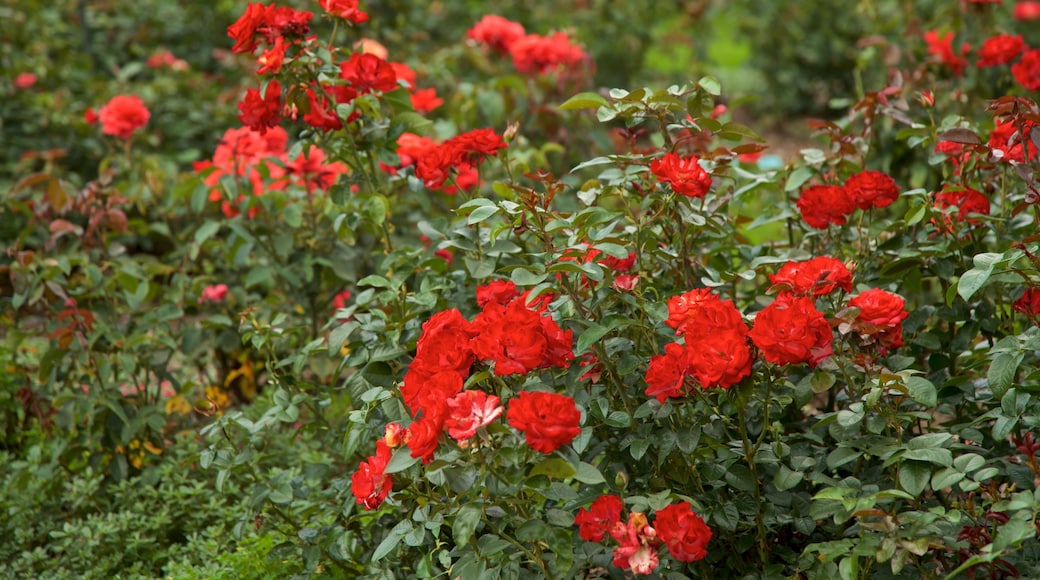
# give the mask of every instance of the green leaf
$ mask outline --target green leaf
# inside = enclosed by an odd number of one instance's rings
[[[926,407],[934,407],[937,403],[937,388],[929,381],[921,377],[912,376],[905,379],[905,384],[909,395],[912,400]]]
[[[517,529],[516,534],[516,538],[523,542],[533,542],[545,539],[548,534],[549,529],[546,523],[540,520],[528,520]]]
[[[996,355],[993,360],[987,372],[987,382],[995,397],[1000,398],[1005,394],[1012,385],[1017,375],[1018,369],[1024,357],[1024,353],[1020,352],[1004,352]]]
[[[483,206],[477,208],[468,215],[467,220],[467,225],[473,225],[483,221],[500,211],[499,206]]]
[[[376,275],[370,275],[363,278],[357,282],[357,286],[370,286],[378,288],[393,288],[389,280],[382,276]]]
[[[781,464],[779,469],[773,479],[773,483],[779,491],[785,491],[794,487],[802,481],[803,477],[802,473],[792,470],[786,466]]]
[[[539,273],[523,268],[517,268],[511,271],[511,280],[518,286],[524,287],[536,285],[544,281],[548,274],[544,272]]]
[[[383,558],[393,551],[405,536],[411,533],[414,526],[410,519],[404,518],[392,529],[376,548],[373,553],[372,558],[373,563]]]
[[[721,86],[718,80],[710,76],[704,76],[698,82],[698,84],[704,91],[713,96],[719,96],[721,93]]]
[[[926,462],[945,467],[951,466],[953,460],[951,450],[943,448],[929,448],[925,449],[914,449],[908,450],[901,456],[905,460],[913,460]]]
[[[207,221],[196,230],[194,237],[195,242],[201,245],[203,243],[218,232],[221,224],[215,221]]]
[[[468,504],[461,507],[452,525],[452,532],[454,540],[457,546],[464,546],[470,541],[483,514],[481,508],[474,504]]]
[[[906,461],[901,464],[898,477],[899,483],[903,490],[914,496],[919,496],[925,489],[931,477],[931,469],[927,464],[914,461]]]
[[[296,229],[301,227],[303,219],[302,210],[298,204],[290,203],[282,209],[282,216],[284,219],[286,224],[289,228]]]
[[[415,458],[411,456],[410,448],[402,447],[394,452],[392,457],[384,470],[384,474],[393,474],[405,470],[418,462],[420,458]]]
[[[952,467],[948,467],[934,473],[931,480],[932,489],[936,490],[940,490],[953,485],[964,479],[965,474]]]
[[[785,185],[785,191],[793,191],[799,188],[814,175],[814,171],[811,167],[803,166],[794,170],[789,176]]]
[[[598,94],[593,92],[582,92],[572,97],[558,106],[558,110],[572,110],[595,109],[608,104],[608,101]]]
[[[834,469],[857,459],[862,456],[862,452],[848,447],[838,447],[829,453],[826,460],[828,468]]]
[[[575,476],[577,472],[573,466],[563,459],[554,457],[545,459],[533,467],[528,474],[529,476],[544,475],[552,479],[567,479]]]
[[[591,345],[597,342],[611,330],[611,327],[603,326],[593,323],[580,335],[577,341],[575,349],[575,353],[582,353]]]
[[[588,463],[580,462],[574,478],[581,482],[590,485],[596,485],[604,483],[605,479],[601,472],[594,466]]]

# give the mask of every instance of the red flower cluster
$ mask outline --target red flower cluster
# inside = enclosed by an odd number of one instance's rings
[[[1014,310],[1021,312],[1031,317],[1035,317],[1040,314],[1040,288],[1030,288],[1025,290],[1023,294],[1013,302],[1012,306]]]
[[[796,203],[805,221],[812,227],[825,230],[830,224],[844,225],[848,218],[856,209],[885,208],[897,200],[900,193],[899,187],[889,175],[873,170],[865,170],[848,177],[843,185],[813,185],[805,188]]]
[[[227,284],[219,284],[215,285],[209,285],[204,288],[198,300],[199,304],[203,304],[207,302],[215,303],[222,302],[225,298],[229,290]]]
[[[276,7],[274,3],[265,6],[261,3],[250,3],[242,16],[227,29],[228,36],[236,41],[231,52],[238,53],[252,53],[258,46],[258,37],[269,45],[273,45],[279,37],[291,37],[302,38],[310,32],[310,22],[314,14],[307,11],[298,11],[288,7]]]
[[[596,499],[588,509],[582,507],[574,519],[582,539],[592,542],[602,542],[608,534],[619,544],[613,554],[612,565],[635,574],[650,574],[659,566],[658,548],[663,542],[671,556],[681,562],[693,562],[703,559],[707,554],[707,546],[713,534],[701,517],[695,513],[688,502],[672,504],[656,512],[655,519],[652,527],[645,513],[634,512],[629,515],[627,522],[622,519],[623,505],[619,497],[612,495],[605,495]]]
[[[1032,128],[1038,125],[1024,118],[1017,123],[1008,119],[997,117],[995,121],[995,127],[991,132],[987,145],[1000,162],[1008,162],[1025,163],[1027,156],[1030,161],[1037,159],[1038,148],[1029,137]]]
[[[369,18],[368,14],[360,10],[358,4],[358,0],[318,0],[320,6],[330,14],[335,17],[344,19],[355,24],[360,24],[366,22]]]
[[[450,194],[456,193],[459,188],[468,189],[477,184],[476,166],[488,156],[496,156],[498,151],[507,146],[502,137],[489,128],[475,130],[455,136],[440,144],[424,150],[412,149],[409,153],[418,154],[415,163],[415,174],[428,188]],[[428,141],[420,143],[428,147]],[[414,140],[411,144],[421,144]],[[450,179],[455,183],[447,183]]]
[[[521,73],[531,75],[543,75],[562,70],[573,70],[581,66],[586,58],[585,52],[578,46],[572,43],[567,34],[563,32],[556,32],[548,36],[542,36],[534,34],[524,36],[512,43],[509,50],[515,68]]]
[[[340,77],[349,82],[351,87],[360,94],[366,94],[375,91],[388,92],[398,88],[397,75],[392,65],[376,55],[368,53],[353,53],[348,60],[340,63]]]
[[[867,210],[873,207],[882,208],[889,206],[897,200],[900,193],[899,187],[891,177],[879,171],[866,170],[850,176],[845,182],[844,187],[846,192],[858,209]]]
[[[957,212],[951,219],[951,215],[944,215],[942,225],[933,218],[933,223],[939,231],[949,233],[953,231],[953,220],[970,225],[975,225],[979,223],[979,219],[970,217],[972,214],[989,215],[990,203],[983,193],[966,186],[956,185],[948,185],[935,195],[934,207],[941,210],[953,207],[957,207]]]
[[[283,188],[286,183],[284,179],[285,173],[283,166],[287,161],[287,133],[282,129],[277,127],[264,133],[254,131],[247,127],[226,130],[217,147],[211,160],[198,161],[194,167],[198,172],[214,169],[205,175],[204,182],[211,187],[209,201],[222,201],[222,210],[226,217],[238,216],[238,209],[225,199],[219,185],[222,177],[230,176],[237,181],[243,178],[251,189],[253,195],[259,197],[267,190],[275,190]],[[250,209],[250,217],[254,216],[258,208]],[[241,194],[236,202],[240,203],[246,197]],[[265,183],[264,174],[270,179],[271,183]]]
[[[1020,1],[1015,4],[1013,11],[1013,18],[1020,21],[1030,21],[1040,19],[1040,2],[1034,1]]]
[[[533,449],[544,454],[551,453],[563,445],[568,444],[581,433],[580,423],[581,415],[573,399],[568,396],[549,392],[522,392],[510,402],[507,414],[507,421],[510,426],[524,433],[527,444]]]
[[[970,50],[970,46],[966,43],[962,45],[960,54],[957,54],[952,47],[953,37],[953,32],[948,32],[941,37],[937,31],[929,31],[924,34],[924,39],[928,47],[928,52],[937,58],[939,62],[951,69],[955,75],[961,76],[968,63],[964,57]]]
[[[674,192],[690,197],[701,198],[707,194],[712,184],[712,176],[700,166],[698,157],[693,155],[682,157],[672,151],[662,157],[651,162],[650,169],[658,181],[669,184]]]
[[[185,71],[190,69],[190,65],[185,61],[176,57],[173,53],[166,49],[161,49],[150,56],[146,62],[146,66],[153,69],[162,68],[169,68],[176,71]]]
[[[467,38],[484,45],[501,54],[509,54],[512,58],[514,66],[520,73],[531,75],[543,75],[559,71],[574,72],[587,60],[587,55],[580,47],[572,43],[567,34],[563,32],[557,32],[547,36],[526,33],[522,25],[496,15],[486,15],[467,32]]]
[[[473,437],[479,428],[490,424],[502,414],[503,409],[500,405],[500,399],[496,396],[487,394],[478,390],[464,390],[451,399],[447,400],[448,412],[446,428],[449,435],[458,441],[464,441]]]
[[[362,505],[369,510],[376,509],[385,499],[392,488],[392,478],[385,470],[391,458],[391,450],[385,440],[381,439],[376,442],[376,453],[360,463],[357,471],[352,475],[351,484],[351,489],[357,503]]]
[[[311,193],[318,189],[325,190],[334,185],[339,175],[348,172],[347,166],[338,162],[327,162],[325,152],[313,145],[292,161],[287,158],[287,133],[281,127],[275,127],[263,133],[244,127],[226,131],[217,147],[211,160],[196,162],[194,167],[197,172],[208,171],[203,181],[211,187],[209,201],[222,201],[222,212],[229,218],[238,215],[238,209],[225,199],[219,185],[222,177],[229,176],[237,180],[243,178],[254,196],[259,197],[266,191],[279,191],[291,184],[299,185]],[[253,207],[249,212],[249,217],[254,217],[259,208]],[[240,203],[245,199],[245,195],[240,195],[235,203]]]
[[[478,429],[491,423],[503,413],[499,398],[479,391],[463,391],[463,385],[476,359],[493,362],[496,375],[514,374],[551,366],[566,367],[573,357],[571,349],[572,333],[561,329],[550,317],[542,315],[546,308],[544,301],[533,309],[526,304],[526,294],[519,294],[512,282],[498,282],[478,288],[477,294],[484,310],[471,323],[455,308],[435,314],[424,324],[413,360],[400,387],[402,398],[415,419],[401,438],[410,449],[413,457],[421,457],[424,463],[431,461],[444,431],[460,442],[473,438]],[[524,431],[531,446],[545,454],[570,441],[581,430],[576,427],[581,417],[571,399],[539,392],[536,397],[521,397],[510,404],[509,423]]]
[[[899,295],[879,289],[870,289],[850,299],[848,305],[860,310],[853,324],[853,329],[858,332],[866,342],[879,344],[883,349],[897,348],[903,344],[902,331],[902,322],[910,315],[905,309],[905,300]]]
[[[527,34],[522,25],[497,15],[486,15],[467,32],[467,37],[500,53],[508,54],[512,45]]]
[[[1000,34],[986,39],[977,51],[978,58],[977,67],[983,67],[999,66],[1010,63],[1021,54],[1027,47],[1021,35]]]
[[[856,207],[854,202],[843,187],[836,185],[813,185],[804,190],[796,203],[806,223],[816,229],[825,229],[831,224],[843,226],[846,222],[846,217],[854,211]]]
[[[1012,73],[1016,81],[1024,88],[1031,91],[1036,91],[1040,90],[1040,49],[1033,49],[1024,53],[1020,61],[1011,66]]]
[[[246,126],[263,134],[270,128],[277,126],[281,119],[283,107],[282,100],[282,86],[277,80],[271,80],[267,85],[262,95],[259,89],[248,89],[243,100],[237,104],[240,111],[239,120]]]
[[[543,315],[546,309],[544,305],[538,310],[526,305],[526,292],[504,305],[493,301],[485,304],[483,311],[474,318],[473,325],[478,337],[472,343],[472,349],[478,358],[493,362],[495,375],[500,376],[515,374],[524,374],[539,368],[566,367],[573,358],[571,331],[563,331],[551,317]]]
[[[851,273],[844,263],[832,257],[823,256],[800,262],[786,262],[777,273],[769,276],[773,289],[799,296],[820,296],[829,294],[839,288],[847,292],[851,292],[853,282]]]
[[[125,139],[129,139],[134,132],[146,125],[150,117],[150,113],[140,98],[135,95],[118,95],[109,100],[107,104],[100,108],[97,113],[97,118],[101,124],[103,133]]]
[[[706,289],[697,289],[669,299],[668,306],[669,316],[665,323],[676,329],[676,334],[683,337],[684,343],[672,343],[665,345],[665,354],[652,356],[645,378],[648,386],[644,393],[663,402],[670,397],[679,397],[684,394],[687,378],[692,378],[703,388],[721,387],[728,388],[746,378],[751,372],[752,358],[747,342],[748,329],[735,305],[729,300],[723,301]]]
[[[833,335],[830,325],[822,313],[817,310],[812,298],[782,293],[776,300],[756,315],[753,327],[749,333],[749,337],[759,350],[764,359],[775,364],[794,364],[807,363],[814,367],[832,354]]]

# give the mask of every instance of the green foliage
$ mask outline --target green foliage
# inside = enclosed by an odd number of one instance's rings
[[[233,119],[249,56],[214,56],[243,6],[86,5],[77,22],[66,6],[21,2],[13,9],[22,56],[0,55],[6,69],[43,72],[38,88],[12,89],[0,112],[17,127],[4,153],[0,240],[10,250],[0,258],[0,487],[0,575],[19,577],[569,577],[628,574],[611,553],[619,539],[584,540],[574,516],[607,493],[660,529],[638,532],[663,577],[952,578],[963,572],[1038,576],[1037,407],[1040,341],[1037,312],[1022,299],[1040,287],[1035,142],[1040,110],[1002,69],[957,76],[933,61],[918,38],[905,39],[905,60],[887,58],[889,45],[856,42],[873,33],[894,41],[911,13],[903,3],[736,3],[751,34],[750,64],[783,86],[761,91],[779,111],[815,110],[850,96],[842,119],[813,122],[816,144],[776,167],[753,162],[765,140],[718,107],[723,85],[710,75],[661,88],[599,89],[592,80],[629,85],[653,36],[680,22],[721,13],[694,11],[654,28],[664,9],[595,1],[576,3],[568,21],[598,64],[598,76],[518,73],[508,58],[462,40],[484,9],[480,2],[380,3],[362,28],[316,19],[317,40],[304,40],[262,83],[281,80],[292,106],[277,109],[291,142],[265,159],[231,158]],[[428,320],[453,307],[467,322],[482,314],[475,291],[491,281],[509,281],[545,307],[534,314],[545,327],[559,325],[567,360],[508,375],[487,358],[465,365],[464,388],[494,395],[511,411],[522,393],[553,391],[576,403],[580,433],[549,453],[537,452],[507,412],[461,442],[439,430],[427,462],[386,433],[391,424],[422,435],[401,383],[416,367],[418,342],[435,332]],[[669,300],[701,287],[734,304],[740,328],[756,324],[779,290],[770,279],[783,264],[821,255],[852,265],[854,286],[810,300],[827,324],[831,355],[784,365],[750,350],[747,376],[721,389],[680,377],[681,397],[648,395],[648,369],[676,338]],[[430,114],[416,112],[406,87],[366,93],[332,110],[344,128],[320,132],[306,121],[315,106],[302,91],[314,81],[343,84],[339,66],[366,35],[384,43],[447,101]],[[811,185],[838,184],[866,169],[884,170],[899,186],[894,204],[851,212],[846,223],[810,228],[797,201]],[[492,149],[463,152],[440,187],[405,158],[404,133],[440,142],[487,126]],[[130,140],[103,137],[78,118],[83,109],[132,90],[146,99],[154,120]],[[873,288],[895,293],[907,301],[898,344],[883,342],[848,299]],[[686,501],[713,532],[703,559],[676,554],[659,514]],[[685,157],[711,178],[702,195],[687,196],[652,167],[668,152]],[[506,7],[532,33],[559,26],[558,14],[538,2]],[[945,206],[939,192],[949,184],[979,189],[987,216]],[[161,43],[189,62],[189,70],[155,72],[140,64]],[[385,497],[357,497],[367,469],[393,481]],[[1007,18],[971,20],[956,12],[978,37]],[[509,328],[508,355],[523,349],[523,327]],[[19,154],[70,146],[68,159]],[[987,103],[987,74],[1009,94]],[[87,54],[73,55],[76,25],[86,32]],[[963,145],[964,157],[934,151],[940,142]],[[969,9],[924,5],[917,17]],[[1015,137],[1009,125],[1028,154],[1010,164]],[[472,164],[476,177],[465,187],[460,162]],[[381,464],[373,442],[394,447]],[[443,356],[471,350],[468,336]],[[210,166],[185,172],[201,156]]]

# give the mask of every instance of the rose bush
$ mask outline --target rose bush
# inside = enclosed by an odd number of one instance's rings
[[[208,477],[232,535],[216,525],[206,551],[229,551],[232,541],[263,553],[274,571],[341,577],[827,577],[1035,576],[1037,569],[1037,289],[1039,285],[1035,135],[1040,109],[1023,91],[1021,57],[995,40],[983,56],[962,49],[951,30],[914,36],[882,85],[867,87],[840,121],[812,120],[818,143],[777,169],[754,161],[769,144],[718,106],[722,88],[711,76],[664,89],[598,90],[589,85],[593,61],[578,36],[478,14],[453,40],[455,48],[490,64],[466,72],[468,87],[419,96],[454,60],[396,61],[394,42],[376,48],[382,8],[354,2],[322,2],[312,6],[251,3],[228,22],[227,47],[257,72],[228,108],[242,125],[221,128],[192,172],[174,179],[156,168],[150,140],[158,129],[137,104],[115,107],[114,147],[94,182],[79,187],[45,171],[25,176],[10,190],[11,253],[3,268],[10,332],[1,353],[9,375],[3,407],[5,480],[26,489],[43,484],[24,475],[47,461],[92,482],[96,472],[123,486]],[[47,521],[9,544],[21,575],[46,575],[51,539],[88,534],[90,523]],[[207,446],[169,475],[180,431],[199,432]],[[969,92],[976,73],[998,76],[1004,96]],[[133,572],[162,574],[176,567],[158,557]],[[963,3],[964,14],[997,7]],[[8,513],[32,513],[12,499]]]

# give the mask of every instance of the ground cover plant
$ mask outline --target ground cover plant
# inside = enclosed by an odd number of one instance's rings
[[[818,46],[848,46],[859,67],[835,86],[847,95],[806,96],[789,110],[829,110],[805,122],[814,144],[781,158],[744,118],[740,102],[712,75],[675,79],[655,87],[603,85],[629,76],[603,42],[539,11],[493,14],[463,1],[427,6],[324,0],[313,3],[220,3],[219,51],[211,62],[145,49],[148,27],[110,37],[148,56],[144,65],[115,61],[110,84],[42,68],[9,75],[4,119],[31,153],[4,151],[11,176],[2,211],[3,388],[0,392],[1,572],[15,577],[678,578],[1027,578],[1040,576],[1039,499],[1040,213],[1036,172],[1040,142],[1040,50],[1028,33],[1040,10],[1035,2],[878,3],[879,29],[838,28]],[[629,58],[656,58],[648,36],[625,25],[647,15],[610,12],[606,2],[573,5],[576,22],[603,22],[631,33]],[[29,116],[40,128],[10,121],[18,102],[45,109],[57,99],[87,99],[75,83],[106,87],[75,111]],[[206,102],[196,125],[175,120],[194,98]],[[699,20],[735,9],[705,2]],[[86,142],[48,150],[55,134]],[[421,14],[446,26],[422,30]],[[817,80],[842,73],[828,63]]]

